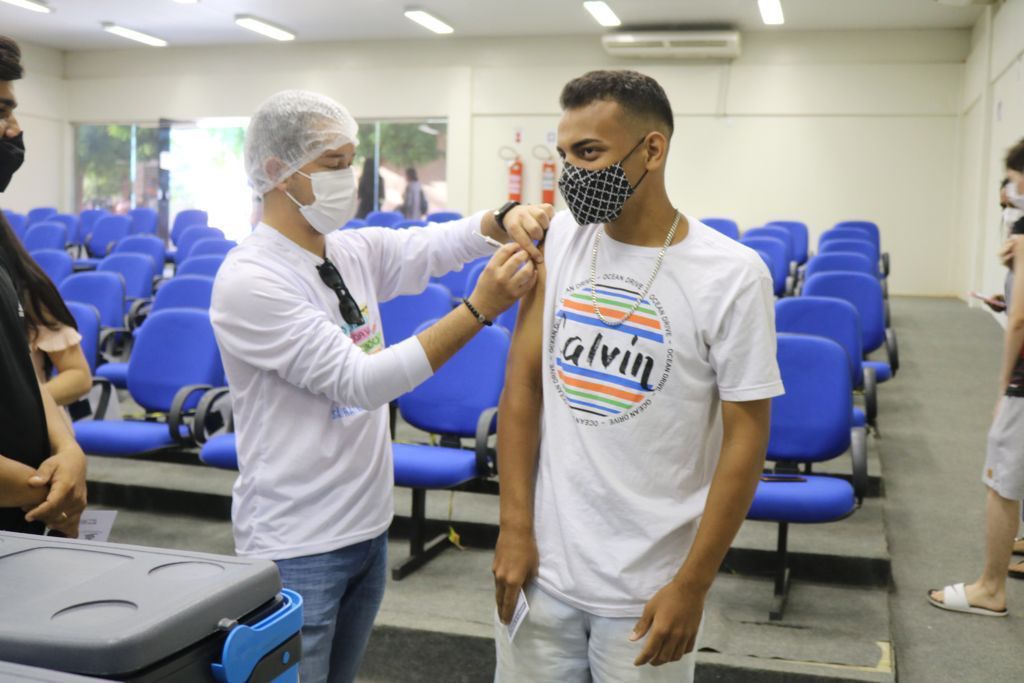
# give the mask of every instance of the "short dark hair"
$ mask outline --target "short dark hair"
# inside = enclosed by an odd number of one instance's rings
[[[667,127],[669,138],[674,130],[673,114],[669,100],[664,90],[658,82],[649,76],[630,70],[598,70],[589,72],[568,82],[563,88],[560,98],[560,103],[563,110],[582,108],[597,100],[610,100],[618,103],[623,110],[635,116],[648,117]]]
[[[16,41],[6,36],[0,35],[0,81],[13,81],[23,78],[23,69],[21,63],[21,51]]]
[[[1024,174],[1024,139],[1021,139],[1015,146],[1011,148],[1007,154],[1005,161],[1005,165],[1007,169],[1011,169]]]

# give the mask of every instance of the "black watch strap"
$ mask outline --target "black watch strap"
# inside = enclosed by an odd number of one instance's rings
[[[493,213],[494,217],[499,228],[503,231],[507,233],[507,230],[504,224],[504,219],[508,212],[512,210],[515,207],[520,205],[520,202],[516,201],[508,201],[500,208]]]

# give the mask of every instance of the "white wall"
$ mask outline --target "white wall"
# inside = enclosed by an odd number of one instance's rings
[[[962,143],[959,166],[957,215],[958,219],[957,244],[961,257],[954,271],[959,296],[974,289],[989,294],[1002,291],[1005,270],[994,256],[1003,239],[1000,229],[1000,209],[998,205],[998,185],[1004,175],[1004,161],[1007,150],[1024,136],[1024,0],[1008,0],[1003,5],[989,9],[974,28],[961,101],[962,115],[959,126],[959,137]]]
[[[538,200],[540,164],[530,153],[558,126],[558,92],[568,79],[594,67],[633,67],[653,75],[666,87],[677,115],[677,131],[669,171],[672,198],[691,215],[731,215],[747,228],[773,218],[802,218],[816,235],[842,218],[869,218],[879,221],[895,267],[891,290],[896,293],[947,295],[960,289],[954,274],[954,198],[958,175],[958,122],[962,107],[961,86],[971,39],[968,31],[764,32],[744,35],[744,55],[731,65],[667,62],[627,63],[607,57],[595,36],[504,40],[447,39],[386,43],[308,44],[67,53],[64,62],[67,122],[121,122],[250,114],[263,98],[284,87],[314,88],[338,98],[360,118],[449,118],[448,179],[451,206],[464,210],[497,206],[505,194],[505,165],[498,156],[499,147],[512,144],[514,130],[522,127],[527,199]],[[40,183],[44,177],[34,169],[24,178]],[[59,178],[71,179],[70,161]]]
[[[63,54],[57,50],[21,43],[26,77],[14,83],[14,90],[19,103],[16,115],[24,131],[26,158],[24,164],[0,199],[0,206],[22,212],[37,206],[53,206],[63,209],[69,208],[70,203],[65,201],[71,177],[70,158],[70,131],[67,121],[65,84],[63,80]]]

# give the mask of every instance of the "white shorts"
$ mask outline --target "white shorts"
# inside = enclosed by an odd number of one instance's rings
[[[691,683],[694,676],[696,649],[679,660],[656,667],[649,665],[637,667],[633,663],[644,647],[645,639],[633,642],[628,639],[638,618],[610,618],[596,616],[566,604],[546,593],[534,584],[524,589],[530,610],[516,633],[514,641],[510,642],[505,625],[500,623],[495,610],[495,637],[497,656],[496,683],[651,683]]]
[[[989,432],[986,459],[982,475],[982,482],[1006,500],[1024,500],[1024,398],[1007,396],[1002,399],[997,413]]]

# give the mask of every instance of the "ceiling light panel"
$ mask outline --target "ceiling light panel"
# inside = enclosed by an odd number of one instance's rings
[[[583,2],[583,6],[601,26],[608,27],[616,27],[621,26],[621,21],[607,3],[601,0],[591,1]]]
[[[758,4],[763,23],[766,25],[780,25],[784,24],[784,17],[781,5],[781,0],[758,0]]]
[[[454,32],[453,27],[426,11],[418,8],[409,8],[404,11],[404,16],[409,19],[435,33],[440,34],[450,34]]]
[[[287,30],[279,26],[250,15],[237,15],[234,22],[241,27],[259,34],[282,42],[295,40],[296,35],[292,32]]]
[[[13,6],[35,12],[40,13],[51,13],[52,10],[46,3],[39,0],[0,0],[0,1]]]
[[[165,47],[168,43],[164,40],[151,35],[115,24],[108,22],[102,24],[103,30],[112,34],[150,46],[155,47]]]

